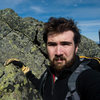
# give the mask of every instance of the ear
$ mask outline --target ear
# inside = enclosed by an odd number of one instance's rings
[[[78,49],[78,45],[76,45],[75,48],[75,53],[77,53]]]

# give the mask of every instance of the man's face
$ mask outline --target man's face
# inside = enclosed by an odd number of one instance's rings
[[[56,33],[51,35],[48,35],[47,42],[47,49],[50,61],[52,62],[50,63],[54,66],[50,66],[55,68],[53,69],[59,70],[63,69],[65,66],[68,67],[72,64],[74,58],[78,48],[79,47],[75,46],[74,42],[73,38],[74,40],[74,33],[71,31],[65,31],[65,32],[57,34]]]

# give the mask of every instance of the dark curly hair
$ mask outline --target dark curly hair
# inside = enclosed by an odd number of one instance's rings
[[[73,31],[74,35],[74,42],[77,46],[80,42],[81,38],[80,31],[77,26],[76,24],[78,24],[73,21],[75,20],[70,19],[66,19],[62,17],[58,18],[50,17],[52,18],[49,18],[48,22],[44,24],[44,31],[43,38],[45,43],[47,43],[47,38],[48,34],[57,34],[55,33],[59,34],[57,33],[62,33],[62,32],[70,30]]]

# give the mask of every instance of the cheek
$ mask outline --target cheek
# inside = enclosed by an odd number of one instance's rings
[[[63,51],[66,53],[64,53],[66,57],[72,57],[75,52],[75,48],[71,47],[68,48]]]
[[[54,50],[51,48],[47,48],[48,55],[50,60],[52,60],[54,57]]]

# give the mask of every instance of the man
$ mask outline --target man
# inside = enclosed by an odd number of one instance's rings
[[[51,17],[47,23],[45,23],[44,33],[44,37],[43,37],[46,44],[48,55],[48,56],[50,60],[50,66],[47,66],[47,69],[41,77],[42,78],[38,79],[32,73],[29,69],[28,67],[24,67],[24,64],[18,60],[17,59],[9,60],[6,64],[12,63],[20,67],[25,74],[26,76],[41,93],[43,100],[74,100],[76,99],[68,98],[67,99],[67,95],[69,91],[68,82],[69,78],[75,70],[79,67],[82,62],[76,54],[78,49],[78,44],[79,46],[81,36],[79,30],[76,25],[72,19],[59,18],[55,18]],[[78,77],[76,81],[76,90],[79,96],[79,99],[82,100],[100,100],[100,73],[92,69],[88,69],[84,71],[78,76]],[[98,62],[97,67],[100,71],[100,65]],[[90,65],[90,62],[86,64]],[[92,65],[93,69],[94,68],[93,64]],[[90,60],[93,61],[93,60],[92,59]],[[91,62],[92,64],[93,62]]]

